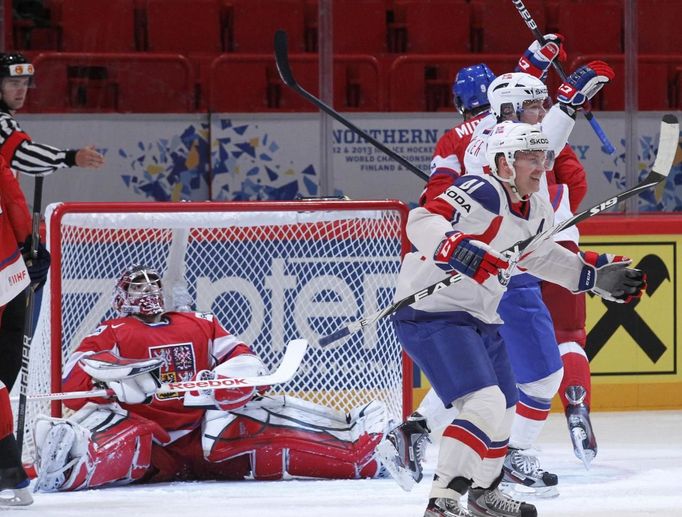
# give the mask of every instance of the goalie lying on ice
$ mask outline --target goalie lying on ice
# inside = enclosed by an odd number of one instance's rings
[[[385,406],[375,401],[346,415],[326,407],[283,396],[267,396],[251,387],[184,393],[156,394],[160,382],[264,375],[266,367],[247,345],[222,328],[211,314],[165,311],[160,277],[154,270],[139,265],[125,271],[115,290],[114,305],[123,317],[106,321],[82,341],[65,366],[63,384],[67,391],[85,390],[104,384],[114,391],[116,399],[73,400],[65,403],[77,412],[68,419],[40,418],[34,428],[38,454],[36,490],[59,491],[143,482],[216,479],[241,479],[251,474],[255,479],[280,479],[286,476],[333,478],[375,477],[379,471],[374,451],[387,424]]]

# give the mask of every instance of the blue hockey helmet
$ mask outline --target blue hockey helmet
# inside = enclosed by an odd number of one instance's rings
[[[453,98],[455,105],[460,113],[480,107],[489,105],[487,94],[488,86],[496,77],[489,67],[483,63],[463,68],[458,71],[452,86]]]

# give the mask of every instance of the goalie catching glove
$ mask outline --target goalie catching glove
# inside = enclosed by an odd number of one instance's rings
[[[497,275],[500,270],[506,270],[509,266],[509,262],[502,254],[493,249],[479,238],[483,239],[483,236],[468,235],[457,231],[445,233],[446,237],[439,244],[434,255],[434,260],[437,266],[449,273],[459,272],[470,277],[480,284],[484,283],[491,275]]]
[[[136,359],[123,358],[112,351],[103,351],[81,358],[80,363],[84,371],[90,375],[94,380],[107,385],[107,387],[113,390],[117,399],[122,403],[132,404],[150,403],[154,394],[161,385],[160,380],[160,369],[163,363],[162,358]]]
[[[232,411],[243,406],[253,398],[256,393],[257,387],[249,387],[192,391],[185,394],[184,401],[184,406],[199,407],[206,409],[217,409],[225,411]],[[261,376],[266,374],[267,370],[259,357],[249,353],[243,353],[232,358],[225,362],[218,365],[212,370],[203,370],[197,373],[193,380],[202,381],[207,381],[225,378],[239,378]],[[261,386],[260,391],[268,390],[266,386]]]
[[[559,62],[563,62],[567,59],[567,55],[563,47],[563,36],[560,34],[547,34],[543,36],[544,42],[542,45],[538,41],[534,41],[528,48],[518,62],[515,72],[522,72],[527,73],[544,81],[546,80],[549,68],[554,60],[558,59]]]
[[[627,303],[641,296],[642,291],[646,288],[646,275],[642,271],[626,267],[633,261],[626,257],[607,254],[598,254],[594,252],[578,252],[578,256],[584,264],[580,277],[578,292],[591,291],[606,300],[618,303]]]

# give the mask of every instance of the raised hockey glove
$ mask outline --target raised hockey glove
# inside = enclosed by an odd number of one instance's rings
[[[79,362],[84,371],[90,375],[94,380],[104,384],[114,391],[116,398],[121,402],[129,404],[144,404],[152,402],[152,397],[160,386],[160,369],[163,364],[162,358],[136,359],[123,358],[111,351],[103,351],[81,358]]]
[[[446,237],[442,240],[435,251],[434,258],[436,265],[445,271],[452,274],[456,271],[470,277],[480,284],[484,283],[491,275],[497,275],[500,270],[506,270],[509,266],[509,262],[502,254],[493,249],[486,243],[476,239],[478,236],[464,234],[458,231],[446,232]]]
[[[559,62],[565,62],[567,56],[563,46],[564,37],[560,34],[547,34],[543,36],[545,43],[541,45],[537,40],[533,42],[524,53],[519,60],[514,72],[522,72],[527,73],[545,81],[547,77],[548,71],[553,61],[558,58]]]
[[[237,410],[251,400],[257,393],[256,387],[239,387],[227,389],[205,390],[192,391],[185,394],[184,406],[201,407],[205,409],[219,409],[225,411]],[[253,354],[240,354],[217,366],[212,370],[203,370],[197,373],[194,380],[203,381],[209,381],[224,378],[233,378],[252,377],[266,374],[267,370],[261,360]],[[269,387],[260,387],[258,391],[266,391]]]
[[[612,68],[606,63],[602,61],[591,61],[586,65],[582,66],[572,73],[558,89],[557,97],[557,101],[563,105],[566,105],[569,109],[576,110],[580,109],[585,102],[591,99],[610,81],[614,79],[615,74]]]
[[[639,270],[626,267],[631,264],[631,259],[621,256],[615,256],[611,254],[602,254],[589,251],[577,253],[584,265],[580,276],[578,292],[590,291],[609,301],[619,303],[627,303],[641,296],[642,292],[646,287],[646,274]]]
[[[37,257],[31,257],[30,254],[33,236],[29,235],[24,243],[20,244],[22,255],[25,261],[28,273],[32,284],[36,285],[35,291],[40,290],[46,281],[51,261],[51,257],[43,242],[39,242],[36,249]]]

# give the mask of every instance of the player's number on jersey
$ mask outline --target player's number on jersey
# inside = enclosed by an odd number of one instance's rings
[[[483,180],[475,178],[465,181],[457,186],[460,188],[460,189],[470,194],[485,184]]]

